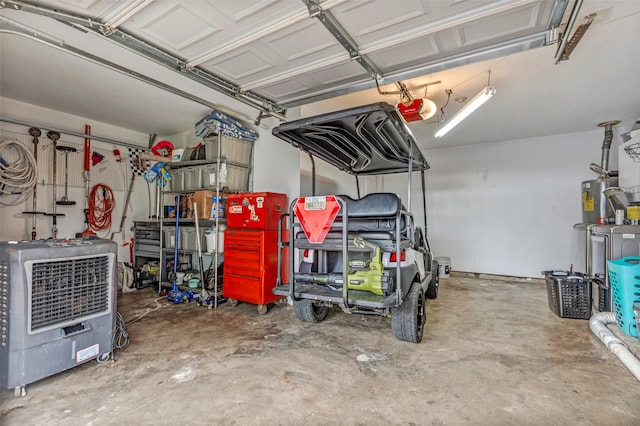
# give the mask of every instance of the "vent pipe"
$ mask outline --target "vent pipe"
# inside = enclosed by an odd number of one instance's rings
[[[600,166],[603,171],[609,171],[609,155],[612,141],[613,137],[613,133],[612,128],[621,122],[618,120],[614,120],[612,121],[603,122],[598,124],[599,127],[604,127],[605,129]]]

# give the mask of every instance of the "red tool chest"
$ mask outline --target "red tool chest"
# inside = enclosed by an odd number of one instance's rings
[[[261,315],[267,312],[267,304],[275,302],[282,297],[273,295],[272,291],[276,284],[278,263],[278,222],[280,215],[288,210],[286,194],[264,193],[231,194],[228,198],[227,230],[225,230],[224,246],[223,281],[223,296],[234,301],[243,301],[258,305],[258,311]],[[282,274],[288,275],[288,250],[283,250]],[[283,241],[288,241],[287,231],[285,229]],[[284,282],[288,281],[286,275],[282,275]]]
[[[230,194],[227,198],[227,227],[234,229],[277,230],[280,215],[288,211],[287,196],[283,194],[267,192],[260,192],[256,193],[250,193]]]

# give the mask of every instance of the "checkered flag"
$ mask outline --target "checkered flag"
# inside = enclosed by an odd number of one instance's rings
[[[128,148],[129,152],[129,159],[131,170],[132,175],[144,176],[146,172],[149,167],[149,162],[146,160],[140,158],[140,154],[149,151],[144,149],[138,148]]]

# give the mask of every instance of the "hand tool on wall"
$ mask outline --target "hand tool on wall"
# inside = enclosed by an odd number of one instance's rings
[[[111,233],[111,240],[113,240],[115,233],[123,233],[123,228],[125,223],[127,210],[129,205],[135,178],[135,174],[132,174],[129,184],[127,192],[124,206],[118,231]]]
[[[37,211],[37,183],[33,189],[32,211],[26,211],[22,214],[28,214],[32,215],[32,226],[31,239],[34,240],[36,239],[36,216],[46,214],[44,212]],[[38,148],[39,136],[41,136],[41,129],[33,127],[29,129],[29,133],[33,138],[34,150],[33,154],[37,164],[37,156]]]
[[[67,146],[56,146],[56,149],[63,152],[65,159],[65,181],[64,185],[65,187],[65,191],[64,195],[60,201],[56,201],[56,205],[63,205],[68,206],[77,204],[75,201],[70,201],[68,198],[68,154],[71,152],[76,152],[77,150],[76,148]]]
[[[85,185],[85,204],[84,211],[85,227],[82,233],[76,234],[76,237],[86,237],[92,235],[96,235],[89,225],[89,210],[90,188],[90,171],[91,151],[90,138],[86,137],[84,139],[84,148],[83,152],[84,156],[83,169],[83,178]],[[85,135],[91,135],[91,126],[87,124],[85,126]]]
[[[49,131],[46,136],[52,141],[53,145],[52,153],[53,161],[52,169],[53,177],[52,185],[53,201],[53,213],[45,213],[45,215],[52,217],[52,237],[54,240],[57,239],[57,216],[64,216],[64,214],[60,214],[56,212],[56,198],[57,176],[57,142],[60,138],[60,132]]]

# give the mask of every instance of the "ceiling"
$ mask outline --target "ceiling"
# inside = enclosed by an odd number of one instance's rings
[[[429,120],[409,124],[422,148],[462,145],[590,130],[599,122],[612,119],[630,121],[640,117],[640,48],[636,42],[640,20],[640,2],[633,0],[584,0],[575,27],[587,14],[596,13],[594,21],[568,60],[554,64],[557,45],[544,45],[553,22],[566,22],[573,3],[567,6],[563,0],[325,0],[317,4],[300,0],[171,1],[163,0],[48,0],[35,2],[0,1],[1,60],[0,65],[0,96],[147,133],[170,135],[188,130],[214,106],[252,123],[261,113],[279,117],[299,105],[304,116],[376,101],[399,103],[399,95],[380,95],[375,87],[375,76],[384,91],[396,91],[395,81],[402,80],[416,99],[427,95],[442,111]],[[449,118],[464,104],[455,101],[459,97],[471,98],[489,82],[498,90],[496,96],[442,139],[432,137],[442,120]],[[448,105],[446,90],[453,91]],[[11,111],[0,111],[5,118]]]

